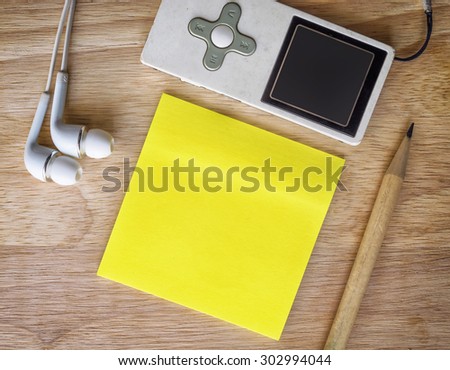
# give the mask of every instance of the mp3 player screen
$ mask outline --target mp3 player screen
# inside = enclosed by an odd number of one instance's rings
[[[351,135],[356,132],[385,57],[385,53],[376,48],[333,31],[298,18],[294,18],[263,97],[262,101],[316,121]]]
[[[305,27],[298,25],[290,44],[285,58],[271,92],[272,99],[278,100],[295,108],[305,111],[343,126],[347,126],[361,91],[374,57],[372,53]]]

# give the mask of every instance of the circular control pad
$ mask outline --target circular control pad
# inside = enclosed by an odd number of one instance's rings
[[[238,25],[242,12],[240,6],[236,3],[227,3],[224,7],[218,20],[213,22],[200,18],[195,18],[191,20],[188,27],[189,31],[192,35],[205,41],[207,45],[207,50],[203,60],[204,67],[211,71],[216,71],[222,66],[225,56],[230,52],[234,52],[246,56],[252,55],[256,50],[256,42],[252,38],[240,33],[238,29]]]
[[[211,34],[211,39],[213,44],[219,48],[226,48],[230,46],[233,42],[234,40],[234,33],[230,27],[225,25],[220,25],[216,27],[215,27]]]

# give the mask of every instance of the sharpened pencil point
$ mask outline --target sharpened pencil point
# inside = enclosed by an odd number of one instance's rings
[[[416,124],[412,123],[407,133],[408,138],[412,138],[414,129],[414,125]]]

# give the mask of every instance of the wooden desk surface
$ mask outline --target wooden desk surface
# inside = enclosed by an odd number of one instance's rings
[[[63,188],[35,181],[23,167],[23,148],[41,91],[44,87],[55,33],[63,1],[5,1],[0,6],[0,177],[0,348],[54,349],[319,349],[323,347],[384,172],[411,121],[417,124],[405,185],[349,343],[351,349],[450,349],[450,136],[449,132],[450,6],[447,0],[434,0],[435,31],[429,49],[417,62],[394,64],[363,143],[357,147],[351,147],[204,89],[197,88],[140,64],[140,54],[158,8],[159,1],[105,2],[79,1],[72,40],[70,64],[71,77],[66,114],[68,121],[109,130],[115,135],[117,146],[114,155],[106,160],[83,160],[84,179],[77,187]],[[292,139],[346,157],[348,167],[342,179],[349,192],[337,192],[315,249],[281,340],[277,342],[207,316],[97,277],[96,272],[123,197],[123,192],[103,193],[102,170],[108,166],[120,166],[125,157],[135,164],[159,99],[163,91]],[[425,34],[425,21],[420,0],[368,1],[296,0],[284,0],[287,4],[395,46],[400,54],[409,54],[419,47]],[[47,120],[40,140],[51,146]]]

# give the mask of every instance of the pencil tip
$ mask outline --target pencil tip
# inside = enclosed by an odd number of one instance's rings
[[[412,123],[407,133],[407,137],[410,138],[412,138],[414,129],[414,125],[416,124]]]

